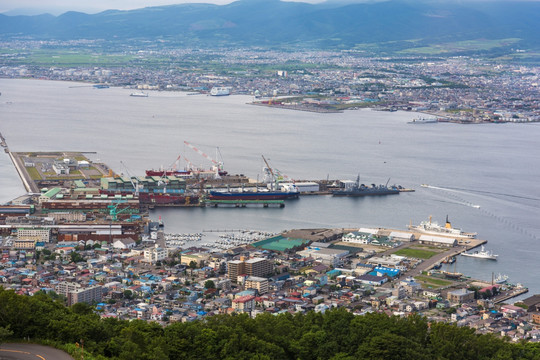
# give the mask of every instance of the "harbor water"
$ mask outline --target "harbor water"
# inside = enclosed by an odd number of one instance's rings
[[[456,270],[474,278],[490,280],[493,272],[507,274],[511,283],[523,283],[534,293],[540,293],[540,284],[536,276],[540,266],[540,187],[537,182],[540,177],[540,123],[463,125],[445,123],[423,124],[406,124],[419,114],[404,112],[382,112],[367,110],[351,110],[343,113],[323,114],[248,105],[254,99],[249,96],[214,97],[173,92],[150,92],[148,97],[129,97],[133,90],[118,88],[98,89],[82,84],[36,80],[14,80],[0,79],[0,130],[12,151],[89,151],[91,159],[103,161],[118,172],[142,175],[145,169],[170,166],[181,153],[194,164],[207,168],[212,164],[182,143],[187,140],[214,158],[218,146],[228,173],[262,177],[263,154],[272,166],[293,179],[355,179],[358,173],[363,184],[398,184],[417,191],[388,196],[357,198],[334,198],[330,196],[308,196],[286,202],[285,208],[169,208],[152,210],[151,218],[162,217],[168,233],[192,233],[213,229],[251,229],[273,232],[294,228],[322,228],[386,227],[405,230],[409,223],[416,224],[432,215],[433,220],[443,224],[447,215],[453,226],[471,232],[478,232],[478,238],[489,240],[485,247],[499,256],[497,261],[459,257]],[[6,153],[0,157],[0,202],[8,201],[25,192]]]

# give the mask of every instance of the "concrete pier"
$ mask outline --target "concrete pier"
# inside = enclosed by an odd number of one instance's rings
[[[246,207],[249,205],[257,205],[262,206],[266,208],[270,206],[277,206],[281,208],[285,207],[284,200],[207,200],[206,202],[207,206],[213,207],[217,207],[220,205],[231,206],[239,208],[240,207]]]

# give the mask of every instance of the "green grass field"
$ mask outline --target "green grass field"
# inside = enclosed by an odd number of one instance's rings
[[[30,176],[32,180],[42,180],[42,178],[37,169],[33,167],[26,167],[26,170]]]
[[[399,51],[398,53],[406,54],[427,55],[439,55],[449,53],[453,53],[471,51],[486,51],[501,47],[509,46],[520,41],[518,38],[509,38],[505,39],[499,39],[491,40],[485,39],[461,41],[420,47],[410,48]]]
[[[452,284],[452,282],[450,281],[440,279],[422,275],[420,275],[415,277],[415,279],[419,282],[423,284],[423,287],[434,288],[442,287],[447,286]]]
[[[8,51],[4,50],[0,52],[0,54],[14,56],[20,53],[24,53],[24,57],[18,58],[12,58],[11,61],[15,63],[19,62],[31,65],[67,67],[78,66],[121,66],[126,65],[138,60],[136,56],[131,55],[115,54],[99,54],[88,51],[81,50],[49,49],[13,49]]]
[[[403,249],[400,249],[393,254],[397,255],[416,258],[423,259],[428,259],[437,254],[437,252],[427,250],[411,248],[407,248]]]

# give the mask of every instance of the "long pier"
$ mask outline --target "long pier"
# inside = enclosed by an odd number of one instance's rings
[[[213,207],[217,207],[220,205],[227,205],[237,207],[246,207],[249,205],[261,205],[264,207],[268,207],[272,204],[281,208],[285,207],[284,200],[207,200],[206,202],[207,206]]]
[[[20,162],[19,158],[14,156],[12,152],[8,151],[8,155],[9,155],[20,177],[27,192],[34,193],[39,193],[40,191],[36,184],[35,183],[30,177],[28,173],[24,168]]]
[[[495,304],[500,303],[505,301],[523,294],[528,292],[528,288],[516,288],[506,293],[498,295],[495,299],[494,302]]]
[[[24,167],[20,162],[19,158],[14,156],[12,152],[10,151],[6,140],[0,132],[0,146],[4,148],[4,152],[8,154],[11,160],[14,165],[16,170],[20,177],[27,192],[32,193],[39,193],[39,189],[35,183],[30,177],[28,173]]]
[[[209,232],[226,233],[230,233],[248,231],[244,229],[204,229],[200,232]]]

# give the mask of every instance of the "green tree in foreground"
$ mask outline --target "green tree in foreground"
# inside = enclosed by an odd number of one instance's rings
[[[179,322],[164,327],[156,323],[137,320],[129,321],[100,317],[91,306],[84,304],[65,307],[60,301],[40,292],[31,297],[16,295],[13,291],[0,288],[0,340],[28,338],[51,342],[64,349],[76,349],[73,344],[84,339],[84,349],[95,359],[163,360],[170,359],[202,360],[206,359],[315,360],[349,360],[358,359],[465,360],[512,359],[527,360],[540,359],[540,344],[524,342],[515,344],[490,334],[486,335],[476,334],[473,329],[442,323],[428,323],[426,318],[416,315],[405,317],[388,316],[381,313],[373,313],[362,316],[354,316],[343,308],[328,310],[323,314],[314,312],[276,315],[264,313],[252,318],[246,314],[218,315],[207,318],[203,321]]]
[[[11,336],[13,335],[13,331],[9,330],[10,326],[9,324],[8,326],[4,327],[0,327],[0,345],[7,339]]]

